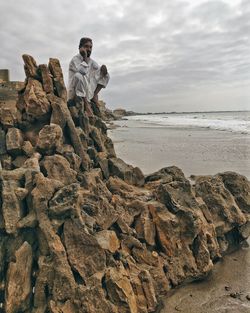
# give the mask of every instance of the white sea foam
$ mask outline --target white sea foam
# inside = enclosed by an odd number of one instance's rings
[[[223,131],[227,131],[248,134],[250,134],[250,112],[219,112],[217,113],[198,113],[176,114],[168,114],[144,115],[130,116],[128,120],[133,120],[142,122],[147,124],[160,126],[170,127],[187,128],[191,127],[194,128],[206,128]]]

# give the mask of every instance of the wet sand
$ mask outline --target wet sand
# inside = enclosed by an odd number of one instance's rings
[[[175,165],[181,168],[187,177],[192,174],[199,175],[215,174],[219,172],[228,171],[235,171],[250,178],[250,136],[246,134],[236,133],[199,128],[176,129],[168,127],[152,126],[135,121],[117,121],[116,124],[122,126],[109,131],[109,135],[114,143],[117,155],[130,164],[140,167],[144,174],[149,174],[163,167]]]
[[[179,129],[160,127],[153,127],[133,121],[118,121],[120,127],[109,131],[109,135],[113,140],[117,155],[130,164],[140,167],[145,174],[151,173],[163,167],[175,165],[181,168],[186,176],[214,174],[226,171],[235,171],[250,178],[250,135],[203,129]],[[250,313],[250,247],[244,247],[225,257],[215,265],[211,275],[201,282],[192,283],[173,290],[164,301],[164,307],[160,313],[175,313],[179,312],[188,313]]]
[[[189,284],[173,291],[173,292],[164,302],[164,307],[161,311],[161,313],[176,313],[180,312],[187,313],[250,313],[250,248],[248,246],[226,256],[214,266],[214,268],[210,276],[203,281]]]

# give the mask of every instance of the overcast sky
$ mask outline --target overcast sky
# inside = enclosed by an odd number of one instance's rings
[[[11,80],[24,80],[23,64],[21,56],[24,53],[31,54],[39,64],[48,62],[49,57],[58,57],[63,68],[65,79],[67,79],[67,68],[70,60],[78,51],[79,39],[84,36],[92,37],[94,43],[92,57],[100,64],[106,64],[111,76],[110,83],[101,96],[110,108],[124,107],[129,110],[145,112],[174,111],[233,110],[250,109],[250,0],[131,0],[34,0],[0,0],[0,68],[9,68]]]

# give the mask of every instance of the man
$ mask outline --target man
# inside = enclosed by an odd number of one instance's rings
[[[84,103],[84,109],[89,116],[93,115],[89,103],[91,102],[98,107],[98,95],[101,89],[106,87],[109,80],[109,76],[106,65],[102,65],[101,67],[92,59],[90,57],[92,50],[92,39],[85,37],[81,39],[79,45],[79,54],[73,57],[69,65],[69,75],[68,98],[68,103],[69,107],[76,105],[79,103]]]

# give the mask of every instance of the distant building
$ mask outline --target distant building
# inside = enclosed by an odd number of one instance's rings
[[[19,81],[10,81],[9,78],[9,70],[7,69],[0,69],[0,105],[5,104],[3,103],[9,102],[7,103],[13,102],[15,103],[17,99],[18,95],[18,91],[24,87],[24,83]]]
[[[16,104],[18,97],[18,91],[24,87],[24,83],[23,82],[15,81],[10,81],[9,78],[9,70],[5,69],[0,69],[0,130],[2,127],[2,125],[9,125],[6,127],[12,127],[15,125],[17,108],[16,109]]]
[[[0,83],[5,82],[9,82],[9,70],[7,69],[0,69]]]

